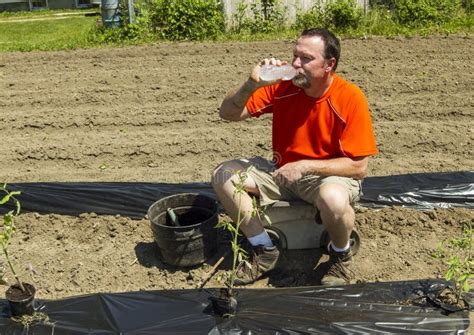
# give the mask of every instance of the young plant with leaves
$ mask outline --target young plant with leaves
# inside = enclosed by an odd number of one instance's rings
[[[232,182],[235,188],[234,197],[238,199],[238,213],[236,222],[232,222],[231,220],[223,220],[215,227],[227,230],[231,236],[231,241],[230,241],[233,254],[232,263],[232,267],[229,275],[226,280],[227,291],[228,297],[232,296],[237,270],[240,263],[247,262],[248,254],[240,245],[240,227],[245,222],[244,214],[241,209],[242,207],[242,196],[247,195],[247,191],[245,189],[245,182],[248,177],[248,172],[250,171],[251,167],[246,170],[238,170],[232,172],[237,180]],[[265,213],[265,209],[258,206],[256,198],[252,196],[252,212],[250,213],[252,218],[258,218],[261,220],[265,220],[268,224],[272,224],[269,218]]]
[[[463,292],[469,292],[470,288],[470,281],[474,280],[474,261],[472,258],[472,240],[473,230],[471,222],[464,222],[463,225],[461,235],[439,242],[436,250],[432,255],[433,258],[442,259],[447,268],[445,275],[445,279],[449,281],[453,280],[455,284],[456,303],[460,303]]]
[[[20,213],[21,207],[20,203],[16,197],[22,193],[18,191],[11,192],[7,190],[7,185],[3,184],[0,188],[0,193],[4,196],[0,198],[0,206],[4,205],[10,201],[14,202],[14,209],[9,211],[3,215],[3,224],[2,229],[0,233],[0,244],[4,255],[7,261],[9,267],[18,284],[22,291],[25,291],[25,288],[19,278],[11,261],[8,250],[9,243],[12,236],[16,230],[16,227],[14,222],[14,218]],[[2,272],[0,275],[1,276],[0,281],[5,282]]]

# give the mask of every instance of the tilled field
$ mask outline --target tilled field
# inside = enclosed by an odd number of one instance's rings
[[[290,41],[245,43],[165,43],[152,46],[54,52],[0,53],[0,130],[3,144],[0,148],[0,180],[7,182],[64,181],[118,181],[175,182],[208,181],[211,171],[219,162],[236,157],[268,156],[271,150],[271,119],[267,117],[235,124],[220,120],[216,112],[226,92],[243,81],[254,64],[264,57],[274,56],[289,60],[292,54]],[[342,76],[356,83],[366,92],[371,108],[380,154],[371,160],[370,176],[410,173],[472,170],[474,72],[472,62],[472,36],[438,36],[426,38],[377,38],[342,40],[342,56],[338,70]],[[19,231],[12,245],[22,276],[32,276],[42,298],[56,298],[84,293],[196,287],[210,265],[187,270],[166,266],[157,257],[148,222],[121,217],[84,214],[79,217],[27,213],[18,218]],[[429,255],[439,240],[459,233],[461,222],[474,220],[474,211],[463,209],[439,209],[432,212],[398,208],[378,210],[358,209],[357,223],[363,244],[355,263],[355,271],[360,281],[382,281],[440,277],[445,268]],[[285,252],[277,274],[252,286],[294,286],[318,284],[317,274],[312,270],[319,257],[316,250]],[[223,274],[222,270],[210,281],[209,286],[221,285]]]

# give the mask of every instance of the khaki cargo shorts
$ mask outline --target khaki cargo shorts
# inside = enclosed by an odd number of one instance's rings
[[[260,205],[264,206],[273,204],[280,200],[290,201],[300,199],[314,205],[314,201],[319,191],[319,187],[325,183],[334,183],[342,185],[347,189],[350,199],[351,205],[360,199],[361,191],[361,181],[351,178],[334,176],[322,177],[315,175],[309,175],[305,176],[293,184],[288,186],[278,186],[273,179],[270,173],[277,169],[276,165],[272,162],[262,157],[254,157],[250,159],[241,159],[237,161],[246,169],[252,167],[248,170],[248,174],[255,182],[260,192]]]

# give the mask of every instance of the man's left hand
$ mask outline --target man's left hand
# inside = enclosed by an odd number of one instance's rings
[[[273,172],[272,176],[276,183],[281,186],[287,186],[292,184],[302,178],[307,172],[307,167],[304,161],[299,161],[295,162],[288,163]]]

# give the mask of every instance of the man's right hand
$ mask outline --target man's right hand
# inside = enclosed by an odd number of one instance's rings
[[[239,121],[247,119],[250,115],[245,105],[250,96],[260,87],[272,85],[282,80],[281,79],[270,81],[263,81],[260,77],[261,66],[269,64],[279,66],[284,65],[287,63],[274,58],[264,59],[252,69],[251,73],[247,81],[239,88],[228,93],[224,99],[219,110],[220,117],[229,121]]]
[[[264,65],[271,65],[280,66],[285,65],[288,63],[286,61],[282,61],[278,59],[273,58],[267,59],[269,58],[266,58],[263,60],[252,69],[249,79],[250,80],[256,84],[257,88],[259,88],[264,86],[268,86],[272,85],[281,81],[281,79],[280,79],[269,81],[262,80],[260,77],[261,66]]]

